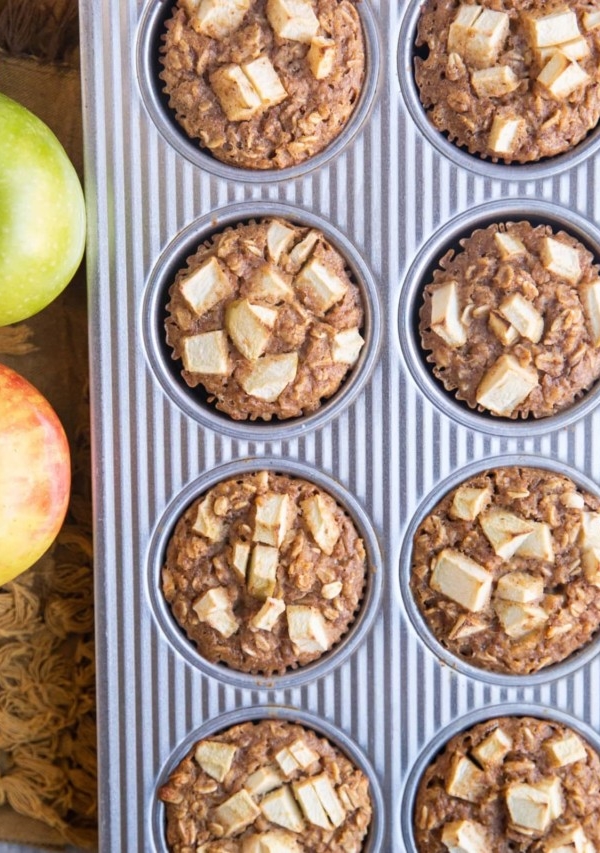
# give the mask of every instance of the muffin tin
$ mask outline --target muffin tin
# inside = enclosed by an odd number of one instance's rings
[[[83,80],[89,234],[88,255],[94,460],[101,850],[162,850],[156,792],[165,770],[195,734],[222,727],[225,714],[291,714],[356,745],[365,753],[381,786],[371,851],[409,851],[410,789],[421,750],[438,749],[446,726],[471,714],[519,713],[533,703],[548,716],[568,714],[583,726],[600,729],[600,659],[595,646],[572,668],[557,671],[556,677],[503,683],[461,669],[425,647],[399,587],[401,553],[420,503],[450,478],[497,465],[497,457],[535,455],[537,465],[568,466],[573,477],[600,483],[599,416],[595,391],[561,419],[516,425],[467,419],[430,388],[414,347],[414,302],[421,277],[441,246],[498,214],[555,218],[600,255],[593,184],[598,169],[596,132],[573,153],[550,163],[506,168],[456,153],[432,137],[410,98],[410,45],[419,3],[360,2],[370,47],[370,76],[352,128],[320,156],[287,174],[251,173],[218,164],[188,144],[166,120],[156,77],[158,28],[169,9],[169,0],[82,2]],[[381,553],[381,604],[369,611],[370,631],[360,625],[337,661],[280,683],[241,683],[200,666],[163,620],[155,598],[159,557],[177,508],[183,508],[215,476],[259,463],[304,472],[340,496]],[[170,369],[160,334],[163,287],[195,239],[229,222],[283,211],[298,222],[319,223],[348,259],[371,304],[370,341],[355,380],[314,418],[292,424],[232,425],[188,398]]]

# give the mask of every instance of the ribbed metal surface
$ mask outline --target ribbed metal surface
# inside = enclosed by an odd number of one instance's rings
[[[422,747],[443,727],[467,710],[501,702],[537,702],[569,712],[600,728],[599,662],[595,661],[565,679],[537,688],[510,688],[487,685],[442,667],[417,637],[405,616],[399,590],[398,565],[403,532],[418,504],[436,483],[467,462],[505,453],[529,452],[558,459],[600,481],[600,449],[592,444],[600,426],[598,413],[566,430],[518,440],[490,437],[456,425],[421,395],[403,363],[398,340],[397,307],[402,278],[420,246],[451,217],[489,199],[518,195],[552,200],[593,219],[597,213],[593,187],[600,165],[595,159],[557,177],[518,183],[480,178],[447,162],[417,131],[401,98],[396,71],[396,41],[405,4],[372,2],[382,39],[383,86],[367,126],[339,158],[317,171],[294,181],[256,185],[229,182],[202,172],[167,146],[143,107],[135,69],[136,33],[145,3],[83,0],[82,17],[86,147],[86,187],[90,221],[89,264],[97,577],[98,701],[102,851],[152,851],[150,814],[158,775],[171,752],[194,728],[224,712],[258,704],[293,705],[334,723],[363,748],[378,772],[386,799],[386,835],[381,851],[404,851],[399,812],[403,784]],[[357,401],[325,428],[288,441],[265,442],[231,439],[202,428],[179,412],[153,378],[141,348],[141,304],[147,280],[163,248],[195,218],[228,204],[251,200],[287,202],[327,218],[360,250],[376,278],[383,310],[383,346],[378,365]],[[309,463],[339,481],[364,507],[381,538],[384,557],[384,601],[368,640],[335,672],[301,688],[272,692],[234,688],[203,675],[170,647],[151,616],[146,586],[148,549],[154,526],[170,501],[187,484],[216,465],[251,455],[279,456]]]

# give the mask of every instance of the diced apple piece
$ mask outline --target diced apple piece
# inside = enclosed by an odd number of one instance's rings
[[[260,97],[239,65],[230,64],[218,68],[210,74],[209,80],[212,87],[226,116],[229,121],[247,121],[262,110],[263,106]]]
[[[458,618],[448,634],[448,638],[452,640],[457,639],[461,639],[472,636],[486,629],[486,625],[479,619],[471,615],[461,614]]]
[[[586,580],[592,585],[600,587],[600,548],[593,547],[586,550],[582,555],[581,562]]]
[[[261,56],[241,66],[243,72],[246,76],[260,99],[261,103],[263,107],[268,107],[276,105],[282,102],[288,96],[275,69],[270,60],[267,56]]]
[[[226,332],[222,330],[218,330],[185,337],[183,341],[182,359],[184,367],[189,372],[207,375],[227,375],[231,368],[229,356],[229,351]]]
[[[537,577],[526,572],[518,571],[513,571],[502,576],[498,581],[496,593],[498,597],[504,600],[521,603],[530,603],[540,599],[544,593],[544,582],[542,577]]]
[[[268,254],[277,265],[282,255],[287,251],[294,238],[295,234],[295,229],[276,219],[269,224],[267,232],[267,244]]]
[[[295,380],[298,364],[298,354],[294,352],[277,355],[264,355],[256,361],[252,369],[245,377],[240,379],[240,385],[247,394],[268,402],[274,402],[291,382]]]
[[[185,4],[191,17],[192,27],[197,31],[217,40],[224,39],[240,27],[251,4],[251,0],[202,0],[194,2],[186,0]]]
[[[235,745],[214,741],[202,741],[196,748],[194,755],[196,761],[209,776],[219,782],[223,782],[231,767],[237,748]]]
[[[288,785],[285,785],[271,793],[267,794],[260,802],[260,809],[266,819],[273,823],[295,832],[302,832],[304,829],[304,822],[298,806]]]
[[[347,289],[347,284],[317,259],[313,257],[302,269],[296,277],[294,283],[296,288],[309,306],[320,312],[325,313],[345,296]]]
[[[494,604],[494,608],[505,633],[512,639],[520,639],[533,631],[542,627],[548,619],[548,613],[542,608],[533,604],[521,604],[497,599]]]
[[[481,770],[467,757],[457,755],[453,759],[448,777],[445,784],[446,791],[450,796],[455,797],[471,802],[478,802],[486,792],[485,773]]]
[[[321,80],[327,78],[331,73],[335,61],[336,51],[336,44],[332,38],[318,37],[313,38],[307,56],[307,60],[312,73],[317,80]]]
[[[562,504],[566,507],[572,509],[583,509],[585,505],[585,502],[582,495],[575,491],[568,491],[563,494],[560,499]]]
[[[589,10],[584,12],[583,17],[583,23],[584,29],[588,32],[592,31],[600,26],[600,11],[593,11]]]
[[[336,827],[341,826],[345,819],[346,813],[336,793],[335,788],[326,772],[324,772],[319,775],[311,777],[312,785],[324,809],[332,824]]]
[[[307,43],[310,43],[319,30],[319,20],[315,14],[310,0],[268,0],[266,11],[269,22],[276,34],[281,38]]]
[[[463,520],[475,520],[485,507],[490,497],[491,493],[489,487],[481,488],[462,486],[456,490],[450,510],[451,517]]]
[[[493,576],[475,561],[458,551],[448,548],[439,553],[435,561],[430,583],[431,588],[443,594],[472,612],[478,612],[485,608],[490,598]]]
[[[455,52],[464,58],[466,51],[467,42],[471,35],[471,29],[483,11],[482,7],[478,5],[461,4],[455,17],[449,29],[447,45],[447,50],[449,54]]]
[[[319,232],[311,230],[303,239],[296,244],[290,253],[289,257],[291,262],[295,267],[305,262],[311,254],[320,236]]]
[[[564,809],[562,786],[561,780],[557,777],[552,776],[535,783],[534,787],[543,793],[548,797],[550,816],[551,820],[555,820],[563,813]]]
[[[501,97],[514,91],[519,85],[519,79],[510,66],[492,66],[494,67],[475,70],[471,76],[471,81],[474,89],[478,97]]]
[[[246,299],[242,299],[231,303],[227,309],[225,319],[225,326],[230,337],[237,349],[246,359],[254,361],[264,353],[270,339],[272,330],[277,318],[277,310],[253,304]]]
[[[310,778],[298,782],[292,783],[294,794],[299,803],[306,818],[309,822],[326,830],[331,830],[332,826],[316,791],[313,785],[313,780]]]
[[[493,120],[488,141],[488,147],[497,154],[503,156],[512,154],[516,147],[517,140],[521,131],[525,123],[523,119],[517,118],[508,118],[496,115]]]
[[[311,653],[327,651],[331,644],[327,632],[326,623],[320,611],[313,607],[301,605],[289,605],[286,612],[290,639],[297,653]]]
[[[524,783],[514,783],[508,786],[506,794],[506,800],[512,823],[516,828],[528,830],[538,833],[545,832],[549,826],[551,821],[548,797],[534,786]]]
[[[506,755],[512,748],[513,744],[512,740],[501,728],[497,728],[472,750],[473,756],[485,767],[494,767],[502,763]]]
[[[587,838],[581,826],[575,826],[567,831],[556,835],[546,841],[544,847],[544,853],[597,853],[596,848]]]
[[[595,281],[581,287],[582,302],[591,332],[593,346],[600,347],[600,280]]]
[[[301,767],[291,752],[288,747],[284,747],[275,755],[275,759],[285,776],[288,777],[290,776]]]
[[[543,265],[547,270],[572,284],[576,284],[579,280],[581,276],[580,260],[578,250],[556,239],[549,237],[545,237],[542,242],[541,257]]]
[[[590,77],[578,63],[570,60],[559,49],[553,55],[537,77],[538,82],[546,88],[555,99],[562,100],[566,98],[578,88],[589,83]]]
[[[529,17],[529,25],[533,46],[538,48],[558,45],[576,38],[580,35],[576,12],[566,9],[541,17]]]
[[[495,242],[500,252],[500,255],[503,260],[521,255],[527,253],[527,249],[521,240],[508,232],[496,232],[494,235]]]
[[[223,299],[233,293],[234,287],[218,260],[213,256],[202,264],[199,268],[179,282],[179,289],[191,309],[200,316],[207,312]]]
[[[453,348],[464,345],[467,339],[466,328],[461,321],[456,281],[452,281],[436,289],[432,294],[431,307],[431,329],[444,340],[447,345]]]
[[[482,825],[467,819],[445,823],[442,832],[441,840],[450,853],[487,853],[490,849],[490,842],[486,828]]]
[[[510,415],[518,405],[524,401],[539,383],[537,371],[535,369],[521,366],[515,357],[509,354],[504,354],[490,367],[484,376],[477,390],[477,403],[483,407],[500,416]]]
[[[319,754],[306,745],[303,739],[300,738],[289,746],[289,751],[302,769],[306,769],[319,760]]]
[[[247,778],[244,785],[247,791],[254,797],[259,797],[277,788],[282,787],[283,779],[279,772],[273,766],[267,766],[258,769]]]
[[[556,739],[551,740],[544,742],[544,747],[552,763],[556,767],[562,767],[580,761],[585,761],[587,757],[585,748],[580,738],[574,732],[570,732]]]
[[[496,554],[505,560],[510,559],[534,529],[534,523],[503,509],[494,509],[480,516],[480,522],[484,533]]]
[[[519,337],[519,333],[515,327],[494,311],[491,311],[488,319],[488,324],[491,330],[504,346],[510,346],[517,341]]]
[[[275,589],[277,572],[279,561],[279,552],[277,548],[261,544],[257,544],[253,549],[250,561],[248,584],[248,592],[257,598],[264,600],[272,596]]]
[[[268,597],[261,608],[250,621],[250,625],[256,629],[267,631],[272,631],[273,628],[279,617],[285,610],[285,602],[281,599],[277,599]]]
[[[316,494],[300,502],[303,517],[316,543],[325,554],[331,556],[341,533],[335,514],[328,501],[320,494]]]
[[[257,300],[275,303],[290,299],[293,295],[293,290],[275,268],[268,264],[264,264],[255,272],[250,281],[249,298]]]
[[[481,13],[470,28],[468,37],[465,46],[464,58],[468,64],[478,68],[484,68],[494,65],[503,47],[509,32],[510,21],[508,13],[500,12],[485,8]]]
[[[210,542],[217,542],[223,537],[225,526],[224,521],[213,513],[211,500],[208,496],[199,504],[196,518],[192,527],[193,531],[202,535],[207,538]]]
[[[241,853],[302,853],[299,843],[293,835],[286,831],[272,830],[244,839]]]
[[[258,495],[255,500],[255,523],[253,537],[253,541],[280,547],[289,529],[292,522],[290,515],[290,499],[288,495],[274,492],[269,492]]]
[[[215,809],[214,814],[215,821],[224,827],[226,837],[241,833],[245,828],[255,821],[260,814],[260,810],[256,805],[246,790],[242,788],[241,790],[225,801]]]
[[[250,544],[245,542],[237,541],[233,547],[232,561],[233,569],[241,580],[245,580],[250,552]]]
[[[321,589],[321,596],[327,600],[331,600],[335,598],[339,595],[343,588],[343,583],[340,581],[336,581],[323,585]]]
[[[332,358],[335,363],[340,363],[352,365],[357,361],[361,350],[364,344],[364,340],[361,335],[358,328],[354,328],[346,329],[336,333],[333,338],[332,345]]]
[[[201,622],[205,622],[227,639],[239,629],[239,624],[233,613],[227,591],[225,587],[217,587],[209,590],[191,606]]]
[[[530,301],[526,299],[519,293],[513,293],[501,302],[498,310],[513,327],[523,336],[535,343],[539,341],[542,336],[544,329],[544,321],[542,316]]]
[[[573,61],[578,61],[588,56],[590,52],[590,48],[586,38],[584,36],[580,36],[572,40],[560,44],[560,52]]]
[[[579,538],[579,542],[583,549],[594,548],[600,548],[600,513],[585,511],[582,514],[582,521]]]
[[[533,531],[518,548],[516,552],[517,556],[530,557],[550,562],[554,561],[554,553],[552,535],[550,525],[543,522],[532,522],[533,526]]]

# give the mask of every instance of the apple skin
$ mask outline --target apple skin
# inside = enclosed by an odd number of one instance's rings
[[[51,130],[29,110],[0,93],[0,326],[20,321],[38,313],[59,295],[73,277],[81,261],[85,245],[86,219],[84,197],[77,174],[63,147]]]
[[[0,587],[31,566],[51,545],[62,526],[69,502],[71,478],[69,445],[60,420],[48,402],[35,387],[13,370],[0,363]]]

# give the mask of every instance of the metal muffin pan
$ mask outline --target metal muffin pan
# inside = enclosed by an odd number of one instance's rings
[[[489,178],[510,181],[532,181],[555,176],[582,163],[587,158],[596,154],[600,146],[600,126],[590,130],[584,139],[570,151],[535,162],[519,164],[494,163],[475,154],[470,154],[466,148],[450,141],[446,135],[435,127],[421,101],[414,73],[414,61],[420,50],[416,45],[417,28],[424,0],[410,0],[403,18],[398,39],[397,70],[403,98],[413,120],[421,132],[438,151],[458,166]]]
[[[323,425],[339,415],[360,393],[376,363],[381,343],[381,314],[378,291],[373,275],[358,251],[344,235],[324,219],[306,211],[280,204],[251,203],[233,205],[214,212],[191,224],[177,235],[161,255],[151,275],[142,305],[142,334],[149,362],[163,389],[183,411],[203,425],[224,434],[246,439],[273,440],[292,437]],[[319,229],[344,258],[352,278],[360,290],[364,310],[363,335],[365,342],[357,362],[349,371],[337,392],[311,414],[287,420],[255,421],[236,421],[210,404],[202,387],[190,388],[181,376],[181,360],[173,361],[172,352],[165,339],[166,306],[169,300],[168,292],[178,270],[185,267],[187,258],[194,253],[204,241],[233,225],[277,215],[296,224]]]
[[[433,278],[433,271],[439,267],[439,262],[450,249],[461,252],[460,240],[471,235],[474,231],[498,222],[513,222],[527,220],[534,225],[549,224],[554,232],[564,230],[576,238],[593,253],[596,263],[600,263],[600,231],[594,223],[569,210],[554,204],[527,198],[511,198],[488,203],[460,215],[442,227],[422,248],[409,270],[401,290],[398,313],[400,342],[404,356],[420,389],[442,411],[469,428],[507,437],[539,435],[555,429],[566,428],[589,413],[600,401],[600,382],[598,382],[578,400],[562,412],[545,418],[509,419],[471,409],[466,402],[457,399],[434,375],[432,365],[427,362],[428,353],[421,345],[419,330],[419,314],[423,301],[423,289]]]
[[[148,591],[154,615],[166,637],[190,665],[199,667],[206,675],[241,688],[252,689],[275,689],[292,688],[324,676],[345,661],[364,639],[377,615],[383,587],[383,569],[380,547],[375,533],[366,514],[358,502],[340,484],[305,464],[269,457],[250,459],[219,466],[188,486],[171,502],[158,522],[150,544],[148,563]],[[364,591],[359,608],[348,630],[334,647],[317,660],[281,675],[262,676],[239,672],[223,664],[215,664],[203,658],[176,622],[161,589],[161,571],[164,564],[167,544],[180,517],[191,503],[219,482],[262,470],[282,474],[312,482],[332,496],[352,520],[365,546],[367,564]]]
[[[88,213],[88,262],[95,508],[100,853],[162,849],[153,830],[155,791],[170,757],[192,733],[250,707],[295,709],[334,727],[363,749],[380,783],[386,814],[380,853],[403,853],[407,848],[400,822],[400,801],[420,751],[453,721],[475,710],[488,717],[490,706],[536,702],[550,712],[566,712],[600,730],[600,654],[554,680],[513,686],[484,682],[430,653],[407,612],[398,581],[403,540],[421,502],[454,472],[476,463],[493,468],[496,456],[532,454],[566,466],[600,484],[600,406],[581,409],[569,423],[540,422],[539,429],[503,432],[496,418],[488,431],[452,416],[446,400],[441,408],[412,377],[413,367],[399,340],[398,302],[413,280],[406,276],[422,249],[447,224],[485,204],[524,197],[528,208],[543,201],[559,207],[570,223],[600,221],[600,201],[593,187],[600,173],[600,158],[591,151],[559,174],[543,180],[538,171],[519,171],[519,179],[501,167],[491,175],[458,165],[429,142],[414,122],[397,82],[398,38],[405,13],[416,6],[372,0],[370,8],[380,39],[381,86],[369,115],[347,144],[319,166],[291,176],[211,171],[215,163],[191,159],[167,140],[146,108],[144,74],[137,72],[147,20],[166,15],[170,0],[80,0]],[[235,685],[191,662],[165,631],[153,608],[151,542],[166,541],[167,509],[193,484],[211,478],[215,468],[252,460],[286,460],[329,478],[356,500],[373,526],[381,549],[383,595],[369,630],[343,661],[324,674],[289,688]],[[372,276],[381,318],[381,348],[368,377],[334,414],[293,431],[282,425],[262,433],[226,431],[224,420],[202,420],[170,392],[176,383],[171,375],[157,381],[162,303],[151,302],[149,288],[166,248],[190,223],[223,224],[220,215],[226,209],[234,219],[282,211],[316,218],[347,240]],[[523,198],[513,203],[521,216]]]
[[[168,759],[159,775],[155,788],[148,803],[148,813],[151,817],[151,831],[156,853],[167,853],[168,849],[165,836],[165,807],[158,799],[157,791],[168,779],[171,773],[197,741],[211,736],[244,722],[268,719],[281,720],[299,724],[327,739],[353,762],[368,778],[373,814],[368,834],[363,845],[363,853],[384,853],[383,844],[385,820],[385,807],[380,782],[367,756],[353,741],[338,728],[318,717],[296,708],[265,705],[236,710],[212,720],[188,735],[182,743],[178,745]]]
[[[509,716],[528,717],[557,722],[567,726],[580,735],[600,755],[600,738],[593,728],[568,714],[541,705],[522,702],[506,703],[477,710],[457,719],[453,723],[437,734],[422,752],[412,769],[408,778],[399,810],[403,836],[407,853],[419,853],[415,843],[413,827],[413,817],[417,792],[421,777],[427,768],[443,750],[449,740],[456,735],[471,728],[480,723],[496,718]]]
[[[166,141],[180,154],[199,167],[215,175],[231,181],[248,181],[252,183],[269,183],[296,179],[322,166],[341,153],[366,122],[376,100],[381,80],[381,42],[376,19],[367,0],[361,0],[359,8],[365,43],[365,80],[358,102],[342,132],[324,149],[303,163],[281,170],[255,170],[236,167],[222,162],[200,147],[198,139],[190,139],[176,120],[174,110],[170,109],[168,96],[163,90],[164,84],[159,76],[162,66],[159,60],[162,35],[165,31],[165,23],[171,16],[171,10],[175,4],[166,0],[157,0],[147,3],[139,28],[137,39],[136,69],[140,88],[147,111]]]
[[[600,633],[589,643],[563,661],[526,675],[512,675],[494,672],[472,665],[451,653],[434,635],[418,608],[410,588],[412,565],[413,539],[419,526],[445,496],[463,482],[487,470],[503,467],[541,468],[568,477],[580,488],[600,498],[600,489],[596,483],[568,466],[542,456],[523,454],[519,455],[506,455],[480,460],[456,471],[448,478],[438,484],[420,505],[405,532],[400,561],[400,587],[404,605],[414,628],[436,658],[462,674],[489,684],[518,688],[524,684],[531,686],[566,677],[595,657],[600,652]]]

